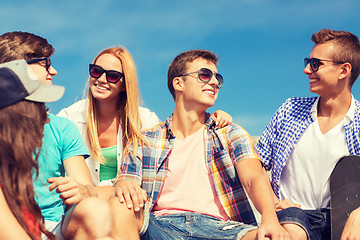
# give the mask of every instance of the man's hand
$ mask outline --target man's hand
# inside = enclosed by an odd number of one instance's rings
[[[72,205],[77,203],[84,199],[84,198],[89,197],[89,193],[87,187],[77,182],[71,177],[55,177],[47,179],[49,180],[46,181],[51,184],[49,188],[50,191],[53,191],[55,188],[57,193],[61,193],[60,197],[63,201],[64,204],[68,205]]]
[[[348,219],[345,224],[345,226],[343,232],[341,236],[341,240],[359,240],[360,238],[360,208],[358,208],[351,212],[351,213]]]
[[[232,118],[228,113],[221,110],[217,110],[210,116],[213,117],[215,119],[216,125],[217,128],[221,128],[226,126],[232,123],[233,119]]]
[[[263,240],[269,238],[272,240],[290,240],[290,236],[286,230],[276,221],[271,221],[273,222],[262,222],[262,223],[258,229],[257,235],[257,239],[259,240]]]
[[[144,204],[147,200],[147,195],[146,191],[141,188],[136,182],[132,181],[123,181],[125,180],[117,182],[117,183],[115,187],[115,193],[121,203],[125,202],[128,208],[130,209],[134,206],[134,211],[140,211],[140,210],[144,205]]]
[[[289,199],[285,199],[276,203],[275,204],[275,209],[277,213],[278,211],[292,207],[302,208],[300,204],[296,204],[289,200]]]

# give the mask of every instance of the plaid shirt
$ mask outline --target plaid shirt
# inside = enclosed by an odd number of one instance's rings
[[[256,225],[256,221],[244,189],[239,180],[235,167],[236,164],[243,159],[250,158],[261,159],[255,149],[250,136],[246,131],[236,124],[232,124],[224,128],[215,130],[215,122],[207,113],[204,138],[205,144],[205,154],[207,165],[211,178],[211,182],[221,203],[229,218],[235,221]],[[131,144],[126,148],[121,169],[119,180],[128,180],[137,181],[147,193],[149,198],[148,207],[152,209],[160,194],[168,171],[168,157],[171,153],[174,143],[175,137],[171,130],[172,124],[172,115],[165,122],[157,125],[151,129],[142,132],[149,144],[148,146],[139,146],[135,157]]]
[[[257,145],[257,149],[262,158],[267,170],[272,170],[272,187],[276,195],[279,197],[279,182],[281,174],[290,154],[306,129],[313,120],[310,112],[318,97],[311,97],[307,98],[301,97],[296,98],[290,98],[279,108],[264,131]],[[347,144],[350,154],[356,155],[360,155],[360,102],[354,99],[355,105],[354,121],[351,122],[344,126]]]

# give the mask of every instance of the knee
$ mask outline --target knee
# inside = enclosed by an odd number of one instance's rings
[[[95,197],[90,197],[83,200],[76,205],[73,209],[68,211],[65,217],[64,222],[62,227],[62,231],[65,239],[90,239],[103,237],[107,237],[111,236],[112,232],[112,216],[111,209],[108,203],[104,200],[99,199]]]
[[[105,220],[110,221],[112,216],[110,206],[107,201],[94,197],[90,197],[83,200],[79,203],[76,206],[73,214],[82,219],[89,220],[91,220],[101,222]]]
[[[112,229],[112,215],[110,205],[105,201],[94,197],[90,197],[83,200],[75,207],[73,214],[73,218],[78,220],[78,226],[83,228],[90,232],[91,235],[96,236],[107,235],[111,233]]]

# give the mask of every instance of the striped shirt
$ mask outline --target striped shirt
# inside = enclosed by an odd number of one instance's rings
[[[244,189],[238,177],[235,166],[239,162],[244,159],[251,158],[255,158],[261,160],[254,147],[251,137],[245,130],[236,124],[232,124],[220,129],[215,129],[215,121],[207,113],[204,136],[206,164],[210,174],[210,180],[223,207],[226,213],[232,220],[249,224],[256,225],[256,221]],[[171,130],[172,124],[172,115],[166,121],[155,126],[151,129],[142,132],[149,144],[148,146],[139,146],[135,156],[133,152],[131,144],[127,146],[125,151],[119,180],[126,180],[137,181],[147,193],[149,198],[149,209],[152,209],[158,198],[164,183],[168,169],[168,157],[171,153],[174,143],[175,137]]]
[[[290,154],[295,147],[300,138],[309,125],[313,120],[311,114],[311,110],[318,97],[298,97],[287,99],[277,111],[274,115],[264,131],[257,145],[257,149],[263,160],[266,169],[271,171],[272,187],[275,193],[279,198],[279,182],[281,174]],[[360,155],[360,102],[354,99],[355,105],[354,121],[352,121],[344,126],[345,129],[346,141],[350,154],[356,155]]]

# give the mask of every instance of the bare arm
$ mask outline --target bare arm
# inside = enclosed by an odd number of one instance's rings
[[[258,235],[259,239],[263,239],[265,237],[271,237],[271,239],[290,239],[288,233],[283,229],[279,223],[275,210],[274,194],[270,187],[268,177],[262,168],[261,164],[259,160],[254,158],[242,159],[237,165],[236,163],[236,169],[238,173],[240,180],[242,184],[245,188],[248,194],[257,210],[261,213],[262,217],[262,222],[260,226],[258,231]]]
[[[63,200],[64,204],[69,205],[75,204],[79,202],[83,199],[90,196],[98,196],[97,191],[92,182],[90,173],[83,156],[74,156],[64,160],[64,166],[67,176],[65,177],[57,177],[49,178],[48,181],[51,184],[49,188],[52,192],[55,188],[57,192],[61,193],[61,197]]]
[[[12,240],[25,239],[23,240],[31,239],[19,223],[16,218],[13,214],[9,207],[1,189],[0,187],[0,231],[1,239],[7,239]]]

